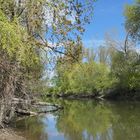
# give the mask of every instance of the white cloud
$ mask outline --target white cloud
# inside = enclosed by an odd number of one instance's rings
[[[88,48],[92,48],[90,47],[94,48],[98,48],[100,46],[105,44],[105,40],[97,39],[91,39],[89,40],[85,40],[83,41],[84,47]]]
[[[138,47],[136,47],[137,54],[138,52],[140,55],[140,46]]]

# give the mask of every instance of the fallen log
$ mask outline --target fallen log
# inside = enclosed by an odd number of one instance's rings
[[[19,109],[18,108],[15,112],[18,114],[28,116],[34,116],[38,114],[38,113],[30,111]]]
[[[56,108],[54,109],[42,111],[39,111],[38,114],[51,113],[59,110],[61,108]]]
[[[16,104],[21,103],[26,104],[30,103],[32,105],[45,106],[52,106],[60,108],[62,108],[60,105],[56,104],[49,103],[45,102],[38,102],[34,100],[28,100],[30,101],[18,98],[13,98],[12,101],[12,103]]]
[[[63,109],[61,108],[53,108],[55,109],[46,110],[34,112],[20,109],[17,109],[15,112],[20,115],[27,116],[35,116],[41,114],[49,113],[57,111],[60,109]]]
[[[57,104],[53,104],[44,102],[36,102],[38,103],[34,103],[33,105],[44,106],[50,106],[55,107],[61,109],[63,109],[63,107]]]
[[[34,100],[33,101],[29,100],[31,101],[26,100],[19,98],[13,98],[12,101],[14,104],[23,104],[21,103],[26,104],[24,103],[28,104],[30,102],[30,106],[31,104],[34,108],[39,107],[41,108],[42,105],[42,107],[46,106],[47,108],[47,106],[54,107],[52,109],[48,110],[44,109],[46,110],[44,110],[33,112],[27,109],[21,109],[17,107],[18,108],[14,111],[18,114],[24,116],[34,116],[39,114],[52,112],[56,111],[60,109],[63,109],[63,107],[57,104],[53,104],[44,102],[38,102]]]

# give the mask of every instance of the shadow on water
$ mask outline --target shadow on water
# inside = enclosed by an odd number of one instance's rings
[[[62,102],[60,101],[57,102],[64,104],[64,110],[54,114],[47,114],[43,116],[34,117],[30,117],[16,122],[15,126],[15,130],[21,133],[28,140],[136,140],[140,139],[140,103],[128,102],[101,102],[101,103],[93,101],[70,101],[64,100]]]

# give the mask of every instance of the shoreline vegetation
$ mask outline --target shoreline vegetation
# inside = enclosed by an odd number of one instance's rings
[[[100,94],[96,93],[92,94],[77,94],[73,93],[61,94],[55,94],[57,93],[53,94],[52,93],[50,94],[42,95],[42,98],[53,98],[60,99],[58,98],[65,99],[76,99],[74,100],[81,99],[91,99],[95,100],[93,99],[98,100],[111,100],[109,101],[113,100],[111,101],[116,100],[116,101],[119,100],[117,101],[121,100],[125,100],[136,101],[134,100],[140,101],[140,90],[136,91],[125,91],[115,90],[117,91],[113,90],[109,90],[109,91],[105,93],[107,94]]]

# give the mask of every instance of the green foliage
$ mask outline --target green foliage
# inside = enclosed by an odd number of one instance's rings
[[[33,47],[33,41],[28,39],[29,37],[24,27],[20,26],[17,19],[16,19],[11,22],[8,19],[1,10],[0,13],[0,45],[1,51],[2,51],[8,55],[9,59],[15,63],[17,63],[27,70],[28,68],[28,72],[35,70],[36,72],[41,70],[38,69],[42,68],[41,64],[40,57],[37,53],[35,48],[35,44]]]
[[[134,51],[129,51],[126,56],[126,54],[120,51],[117,51],[114,56],[112,62],[112,68],[111,66],[113,77],[115,77],[119,80],[116,81],[118,81],[118,85],[116,85],[120,88],[127,89],[127,90],[138,89],[140,88],[140,62],[139,58],[140,60],[140,55]]]
[[[109,75],[110,73],[109,68],[104,64],[102,64],[96,63],[92,61],[93,62],[85,63],[77,64],[73,65],[71,69],[69,70],[63,70],[59,68],[58,70],[61,75],[58,75],[57,80],[58,80],[56,84],[56,89],[58,89],[58,92],[70,93],[93,94],[97,92],[101,92],[108,89],[108,88],[112,87],[112,86],[115,81],[115,79],[111,79]]]
[[[127,5],[125,10],[126,22],[126,27],[127,31],[131,33],[131,36],[135,39],[136,39],[140,40],[140,15],[139,17],[140,13],[140,5],[139,7],[140,3],[140,0],[137,0],[135,4],[131,5]]]
[[[0,45],[1,49],[5,50],[7,53],[11,58],[12,59],[16,59],[16,60],[24,65],[30,66],[31,65],[34,63],[36,63],[36,65],[39,61],[39,59],[36,53],[35,54],[35,49],[31,46],[32,44],[28,42],[28,36],[24,28],[19,25],[17,21],[17,20],[12,21],[14,22],[9,22],[5,15],[0,10],[0,38],[1,36]]]
[[[87,63],[83,64],[80,66],[77,65],[71,73],[70,78],[70,86],[73,92],[88,93],[95,93],[97,91],[99,92],[104,90],[108,88],[109,88],[112,83],[111,79],[109,77],[109,69],[104,64],[100,64],[93,62],[89,62],[91,63]]]

